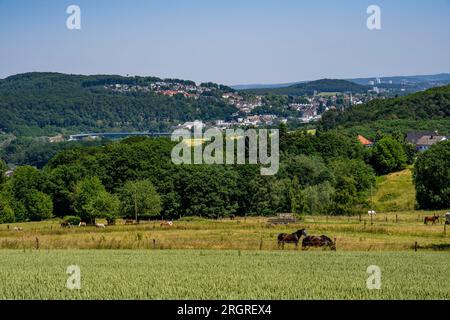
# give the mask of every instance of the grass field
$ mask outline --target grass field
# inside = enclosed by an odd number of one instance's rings
[[[0,254],[0,299],[450,299],[450,253],[408,252],[359,253],[351,252],[286,252],[211,250],[158,250],[154,251],[134,250],[72,250],[60,251],[2,250]],[[66,288],[67,275],[66,270],[69,265],[79,265],[81,273],[81,290],[70,290]],[[371,264],[381,267],[381,290],[368,290],[366,284],[368,276],[366,271]]]
[[[406,170],[380,179],[373,201],[378,214],[372,220],[366,215],[349,217],[307,216],[301,221],[288,225],[271,225],[266,218],[259,217],[213,220],[194,218],[175,221],[173,227],[162,227],[158,221],[144,222],[138,225],[126,225],[120,220],[117,225],[101,229],[90,227],[64,229],[60,227],[60,219],[42,222],[0,225],[0,299],[400,299],[450,299],[450,231],[445,228],[443,218],[437,225],[424,225],[423,218],[434,214],[443,215],[446,210],[433,212],[414,211],[414,189],[411,183],[411,170]],[[337,239],[337,252],[319,249],[303,251],[287,244],[284,250],[277,249],[277,234],[284,232],[290,233],[305,227],[310,235],[325,235]],[[77,265],[81,268],[82,290],[71,291],[64,286],[67,279],[66,268],[70,265]],[[367,290],[367,268],[371,265],[378,265],[382,271],[382,290]],[[20,227],[23,231],[14,231],[14,227]]]
[[[415,189],[412,180],[412,169],[409,168],[403,171],[390,174],[389,175],[380,177],[377,183],[377,189],[374,193],[373,197],[374,209],[381,212],[404,211],[410,211],[414,210],[415,204]]]
[[[227,219],[219,220],[210,220],[194,219],[190,221],[175,221],[173,227],[161,227],[158,221],[142,223],[138,225],[125,225],[120,220],[118,225],[100,229],[93,227],[62,229],[58,220],[44,222],[15,224],[7,225],[0,225],[0,249],[36,249],[38,240],[40,249],[202,249],[277,250],[276,236],[281,232],[290,233],[305,227],[310,235],[318,235],[325,234],[332,238],[337,238],[337,247],[339,251],[388,251],[413,250],[416,241],[420,250],[450,250],[450,228],[444,235],[444,224],[429,225],[424,225],[423,220],[424,215],[442,214],[444,212],[421,212],[413,211],[399,213],[379,213],[372,223],[367,215],[361,216],[344,217],[309,216],[295,224],[274,226],[267,223],[267,218],[242,218],[232,221]],[[14,226],[20,226],[24,231],[13,231]],[[288,245],[285,250],[294,250],[294,246]]]

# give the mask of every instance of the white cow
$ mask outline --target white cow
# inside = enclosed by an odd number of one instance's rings
[[[369,211],[368,212],[369,216],[376,216],[377,215],[376,211],[372,210],[371,210]]]

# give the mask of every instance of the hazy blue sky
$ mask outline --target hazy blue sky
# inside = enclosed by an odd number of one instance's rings
[[[425,74],[450,72],[450,0],[309,0],[125,0],[0,0],[0,79],[13,74],[34,71],[55,71],[68,73],[89,74],[104,73],[174,77],[199,81],[213,81],[227,84],[291,82],[301,80],[310,80],[327,77],[332,78]],[[382,31],[369,31],[366,26],[366,8],[373,3],[382,8]],[[66,27],[66,8],[73,3],[81,7],[82,30],[69,31]]]

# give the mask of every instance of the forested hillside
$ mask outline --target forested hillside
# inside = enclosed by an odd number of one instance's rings
[[[153,91],[124,93],[108,90],[105,86],[109,85],[122,84],[147,86],[162,79],[151,77],[89,76],[69,75],[54,73],[28,73],[10,77],[0,81],[0,130],[4,132],[30,136],[45,135],[63,131],[97,131],[118,129],[123,130],[148,130],[161,131],[166,129],[175,123],[199,119],[207,120],[212,119],[226,119],[237,110],[211,94],[202,96],[198,99],[188,98],[182,95],[168,96],[157,94]],[[192,83],[181,80],[169,80],[174,82],[187,83]],[[221,87],[216,85],[218,89],[215,93],[219,96]],[[205,84],[206,87],[214,84]]]
[[[322,79],[320,80],[303,83],[296,84],[291,86],[280,88],[268,88],[254,89],[244,90],[244,92],[261,95],[268,94],[289,95],[296,96],[309,95],[313,95],[314,91],[321,92],[345,92],[362,93],[366,92],[369,88],[365,86],[344,80],[330,79]]]
[[[353,107],[344,111],[331,110],[325,113],[320,124],[321,128],[326,130],[340,128],[351,128],[356,126],[360,128],[360,131],[364,131],[369,128],[382,129],[384,128],[410,130],[435,130],[439,129],[443,133],[449,133],[450,123],[450,86],[431,88],[426,91],[413,94],[408,96],[383,100],[374,100],[366,104]]]

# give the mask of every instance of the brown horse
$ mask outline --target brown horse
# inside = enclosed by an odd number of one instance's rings
[[[302,229],[292,234],[290,234],[282,233],[278,235],[278,248],[280,248],[284,249],[284,244],[287,243],[295,243],[296,249],[297,247],[301,237],[303,236],[307,237],[306,229]]]
[[[319,237],[317,236],[308,236],[303,239],[302,244],[302,250],[304,250],[308,248],[309,247],[329,247],[332,251],[336,251],[336,238],[333,242],[328,236],[323,235]]]
[[[426,225],[429,223],[427,222],[432,222],[433,226],[437,220],[439,223],[439,216],[435,215],[432,217],[426,216],[424,219],[424,224]]]

